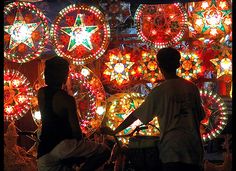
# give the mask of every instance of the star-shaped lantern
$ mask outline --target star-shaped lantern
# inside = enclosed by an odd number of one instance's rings
[[[140,66],[138,68],[139,72],[142,72],[144,79],[145,80],[150,81],[152,83],[157,82],[155,81],[163,79],[162,75],[158,66],[156,56],[156,52],[153,50],[143,50],[139,53],[141,53],[142,59],[140,62]]]
[[[232,74],[232,55],[229,51],[229,48],[223,47],[223,51],[222,52],[217,58],[209,60],[215,65],[215,67],[217,71],[217,78],[219,78],[223,76],[229,76],[229,79],[226,79],[227,82],[231,80]]]
[[[98,26],[85,26],[83,19],[83,15],[81,14],[77,14],[77,16],[75,20],[74,25],[71,27],[62,27],[61,30],[65,33],[70,36],[70,39],[69,44],[67,50],[71,52],[72,51],[77,47],[77,46],[82,45],[89,50],[91,50],[93,49],[90,36],[98,30]]]
[[[9,48],[12,49],[19,45],[20,43],[24,43],[26,45],[31,48],[34,47],[34,42],[33,44],[32,36],[31,36],[33,31],[38,27],[39,23],[32,23],[26,24],[26,23],[22,15],[19,10],[18,10],[15,17],[13,25],[10,25],[4,26],[4,31],[11,35],[10,43],[9,44]]]
[[[4,7],[4,57],[13,62],[21,63],[25,63],[38,57],[39,57],[45,48],[49,37],[48,21],[44,15],[37,7],[30,3],[22,2],[14,2],[9,4]]]
[[[199,59],[198,55],[193,53],[187,52],[181,52],[180,66],[177,70],[177,75],[186,79],[189,80],[194,78],[195,80],[197,77],[197,73],[198,75],[201,71],[201,65],[200,65],[202,61]]]
[[[227,34],[229,34],[232,28],[232,20],[231,16],[232,14],[232,10],[230,6],[230,2],[227,0],[208,0],[206,1],[198,2],[193,5],[194,10],[193,11],[193,26],[196,31],[201,34],[208,35],[212,37],[221,36]]]
[[[67,58],[74,64],[77,65],[89,63],[96,59],[97,59],[103,55],[105,51],[108,46],[110,38],[110,28],[108,23],[105,19],[104,15],[99,9],[95,7],[82,4],[73,4],[68,6],[60,11],[57,17],[52,25],[51,33],[52,37],[52,42],[55,48],[55,51],[59,56]]]
[[[138,93],[118,93],[111,96],[107,99],[107,107],[106,114],[104,118],[104,120],[107,126],[114,130],[118,127],[118,125],[124,121],[130,114],[131,113],[143,103],[144,99],[144,95],[142,95]],[[140,135],[150,136],[154,136],[159,135],[159,130],[158,132],[159,125],[157,117],[156,117],[149,123],[156,126],[153,126],[155,127],[149,125],[148,128],[140,131]],[[125,135],[131,133],[137,126],[142,125],[142,123],[139,119],[132,124],[128,127],[119,133],[118,135]],[[128,138],[118,138],[124,143],[128,143]]]
[[[132,66],[135,63],[130,61],[130,53],[122,54],[120,51],[116,54],[111,53],[110,52],[109,57],[110,62],[106,62],[105,64],[108,68],[103,72],[105,75],[110,75],[110,81],[114,80],[120,85],[125,81],[123,80],[129,81],[130,70]]]

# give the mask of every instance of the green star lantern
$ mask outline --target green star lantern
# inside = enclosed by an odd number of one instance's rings
[[[97,59],[103,55],[105,51],[108,46],[110,38],[110,28],[107,22],[104,15],[101,11],[96,8],[92,6],[82,5],[81,4],[77,5],[74,4],[67,7],[60,11],[58,16],[52,25],[51,34],[53,38],[52,42],[54,45],[55,51],[59,56],[67,58],[72,61],[72,63],[76,65],[85,64],[89,63]]]

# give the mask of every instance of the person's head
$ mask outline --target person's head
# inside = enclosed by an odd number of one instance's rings
[[[174,48],[170,47],[166,48],[164,48],[159,50],[157,54],[157,60],[159,64],[159,66],[162,72],[167,73],[172,73],[172,74],[176,73],[176,69],[179,68],[180,64],[180,60],[181,56],[179,51]]]
[[[61,87],[62,85],[66,83],[68,77],[69,71],[69,62],[63,58],[57,56],[46,60],[45,65],[45,69],[44,73],[45,79],[45,83],[49,86],[57,87]]]

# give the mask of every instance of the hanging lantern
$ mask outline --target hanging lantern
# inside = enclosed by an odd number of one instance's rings
[[[108,24],[105,20],[103,13],[98,9],[94,7],[85,5],[76,5],[74,4],[67,7],[60,11],[58,16],[52,25],[51,34],[53,38],[53,43],[55,48],[55,52],[60,56],[70,59],[75,64],[83,64],[91,62],[96,59],[102,56],[108,46],[110,37],[110,29]]]
[[[217,79],[222,78],[227,82],[230,82],[232,79],[232,55],[229,48],[223,47],[223,49],[221,53],[217,56],[217,58],[209,60],[214,64],[214,65],[217,72]]]
[[[228,119],[227,108],[224,102],[221,98],[220,96],[215,93],[211,92],[213,91],[200,90],[201,100],[202,98],[204,109],[206,114],[205,118],[201,121],[201,128],[202,138],[204,142],[206,142],[215,138],[218,137],[225,127]]]
[[[197,34],[202,35],[204,35],[204,37],[215,38],[221,38],[227,34],[231,34],[230,33],[232,29],[232,15],[231,2],[228,0],[205,0],[207,1],[195,2],[191,6],[190,4],[192,11],[191,9],[191,13],[192,17],[190,18],[192,21],[193,30],[197,32]]]
[[[185,79],[189,80],[193,79],[197,79],[197,75],[201,72],[201,61],[198,56],[197,54],[188,52],[179,52],[181,53],[180,66],[177,70],[177,75],[184,78]]]
[[[46,18],[42,12],[35,6],[29,3],[23,2],[13,2],[4,7],[4,57],[13,62],[22,63],[28,62],[34,59],[39,57],[43,51],[47,43],[49,36],[48,22],[47,22]]]
[[[4,121],[13,121],[18,120],[26,114],[30,108],[32,95],[32,88],[30,87],[30,83],[25,76],[20,73],[19,71],[15,70],[4,70]]]
[[[131,69],[134,63],[134,62],[131,61],[131,56],[132,54],[128,52],[122,51],[118,49],[114,49],[110,51],[109,51],[105,58],[109,59],[108,60],[108,62],[105,62],[106,68],[103,73],[103,75],[108,76],[110,76],[109,81],[113,83],[113,84],[117,84],[119,86],[123,85],[121,84],[126,84],[130,82]]]
[[[156,51],[152,50],[147,50],[147,49],[145,50],[141,50],[140,53],[141,57],[140,64],[138,68],[138,72],[141,72],[143,75],[143,79],[148,81],[149,82],[154,83],[158,81],[163,79],[163,77],[161,73],[160,68],[158,67],[156,55]]]
[[[73,95],[76,101],[77,107],[79,110],[78,114],[78,118],[79,118],[82,131],[86,136],[90,136],[97,128],[99,128],[104,116],[106,112],[106,102],[105,91],[102,84],[97,76],[88,68],[84,66],[80,65],[72,67],[72,68],[69,75],[68,82],[68,86],[70,90],[71,95]]]
[[[135,21],[137,25],[137,33],[139,38],[150,46],[154,47],[155,48],[162,48],[174,45],[176,43],[180,40],[181,40],[187,30],[187,13],[183,5],[179,3],[176,3],[172,4],[167,4],[149,5],[141,4],[138,8],[135,14]]]
[[[113,131],[117,128],[119,124],[123,122],[124,119],[128,117],[130,113],[140,106],[143,102],[144,100],[144,96],[138,93],[120,93],[113,95],[107,99],[107,111],[104,120],[106,121],[106,125],[112,129]],[[148,126],[148,129],[139,131],[139,134],[145,136],[155,136],[159,135],[159,124],[156,116],[150,123],[150,124],[155,126]],[[128,127],[119,133],[117,134],[120,135],[125,135],[131,133],[137,126],[142,125],[142,123],[139,119],[132,124]],[[128,138],[119,138],[123,143],[127,144],[129,140]]]

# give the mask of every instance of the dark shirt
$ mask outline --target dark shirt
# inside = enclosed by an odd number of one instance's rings
[[[45,106],[41,107],[41,110],[44,109],[44,111],[40,111],[41,113],[42,127],[38,149],[38,158],[48,153],[59,143],[63,140],[65,139],[69,139],[73,138],[72,128],[71,128],[68,117],[68,113],[67,108],[63,109],[62,113],[58,114],[53,111],[53,99],[54,95],[60,91],[62,91],[62,93],[67,93],[59,88],[45,87],[43,89],[45,97],[44,95]],[[82,137],[82,131],[81,133],[81,139]]]

